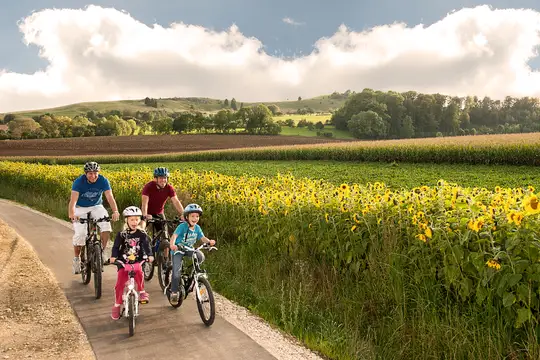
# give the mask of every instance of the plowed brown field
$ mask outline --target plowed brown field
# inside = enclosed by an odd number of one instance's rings
[[[211,150],[252,147],[325,143],[336,142],[344,142],[345,140],[330,139],[315,137],[289,136],[230,135],[147,135],[145,136],[123,136],[47,139],[15,140],[6,140],[0,141],[0,157],[9,156],[37,156],[92,155],[99,154],[103,155],[114,154],[155,154],[173,152],[188,152],[204,150]]]

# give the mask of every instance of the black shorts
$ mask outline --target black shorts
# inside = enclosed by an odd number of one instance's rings
[[[154,235],[156,234],[163,229],[163,225],[164,224],[155,222],[155,223],[150,224],[153,226],[154,234]],[[151,218],[159,218],[164,220],[166,219],[164,215],[165,214],[149,214],[153,217]]]

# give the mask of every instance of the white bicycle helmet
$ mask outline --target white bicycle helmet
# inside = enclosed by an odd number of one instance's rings
[[[130,206],[125,209],[124,209],[123,213],[122,213],[124,217],[135,216],[142,216],[142,212],[141,209],[135,206]]]
[[[100,165],[96,162],[90,161],[92,162],[87,162],[84,166],[84,172],[97,172],[101,170],[100,167]]]

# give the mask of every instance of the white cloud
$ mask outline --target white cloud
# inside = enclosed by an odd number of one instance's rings
[[[293,25],[296,26],[302,25],[306,24],[302,22],[298,22],[291,18],[287,17],[286,17],[282,19],[283,22],[287,24]]]
[[[364,32],[352,32],[342,25],[332,37],[318,39],[313,53],[287,61],[262,52],[263,45],[258,39],[245,37],[235,25],[225,32],[214,32],[198,26],[174,24],[166,28],[156,25],[149,28],[122,11],[91,6],[83,10],[44,10],[27,17],[20,25],[25,41],[41,48],[40,55],[50,63],[46,70],[30,74],[0,72],[0,112],[56,106],[76,102],[128,98],[187,96],[205,96],[219,98],[235,98],[241,101],[272,101],[300,96],[305,98],[335,91],[358,90],[367,87],[384,90],[435,92],[459,95],[473,94],[501,98],[506,95],[525,96],[540,96],[540,77],[538,72],[532,72],[526,63],[533,56],[535,47],[539,45],[540,13],[532,10],[493,10],[486,6],[455,11],[431,26],[418,25],[412,28],[402,24],[379,26]]]

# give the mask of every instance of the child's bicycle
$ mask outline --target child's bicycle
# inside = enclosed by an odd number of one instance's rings
[[[215,303],[212,289],[206,271],[201,269],[198,259],[195,251],[203,249],[210,251],[218,249],[207,244],[203,244],[195,249],[187,246],[183,246],[183,251],[180,250],[174,251],[173,255],[178,254],[183,254],[187,251],[192,251],[192,262],[189,268],[184,266],[184,261],[182,268],[178,270],[182,273],[180,277],[178,305],[171,302],[171,283],[170,281],[164,291],[170,303],[174,308],[179,308],[187,297],[189,293],[195,289],[197,307],[201,318],[203,322],[206,326],[211,326],[215,319]]]
[[[80,218],[78,222],[87,224],[87,234],[85,244],[81,249],[80,257],[81,275],[83,284],[86,285],[90,282],[91,274],[94,273],[94,280],[95,298],[100,299],[102,292],[102,273],[103,269],[102,246],[100,236],[97,230],[97,223],[104,221],[110,221],[110,217],[107,216],[99,219],[92,219],[89,212],[86,218]]]
[[[105,265],[119,265],[125,268],[130,266],[131,268],[128,273],[129,278],[126,282],[122,298],[123,302],[121,307],[120,316],[128,318],[129,332],[129,336],[133,336],[135,331],[135,325],[136,319],[139,315],[139,293],[135,290],[136,286],[134,278],[135,277],[134,264],[125,263],[117,259],[112,264],[108,259]],[[147,256],[144,254],[144,260],[140,262],[141,266],[146,262]],[[135,258],[126,257],[130,260],[134,260]]]

